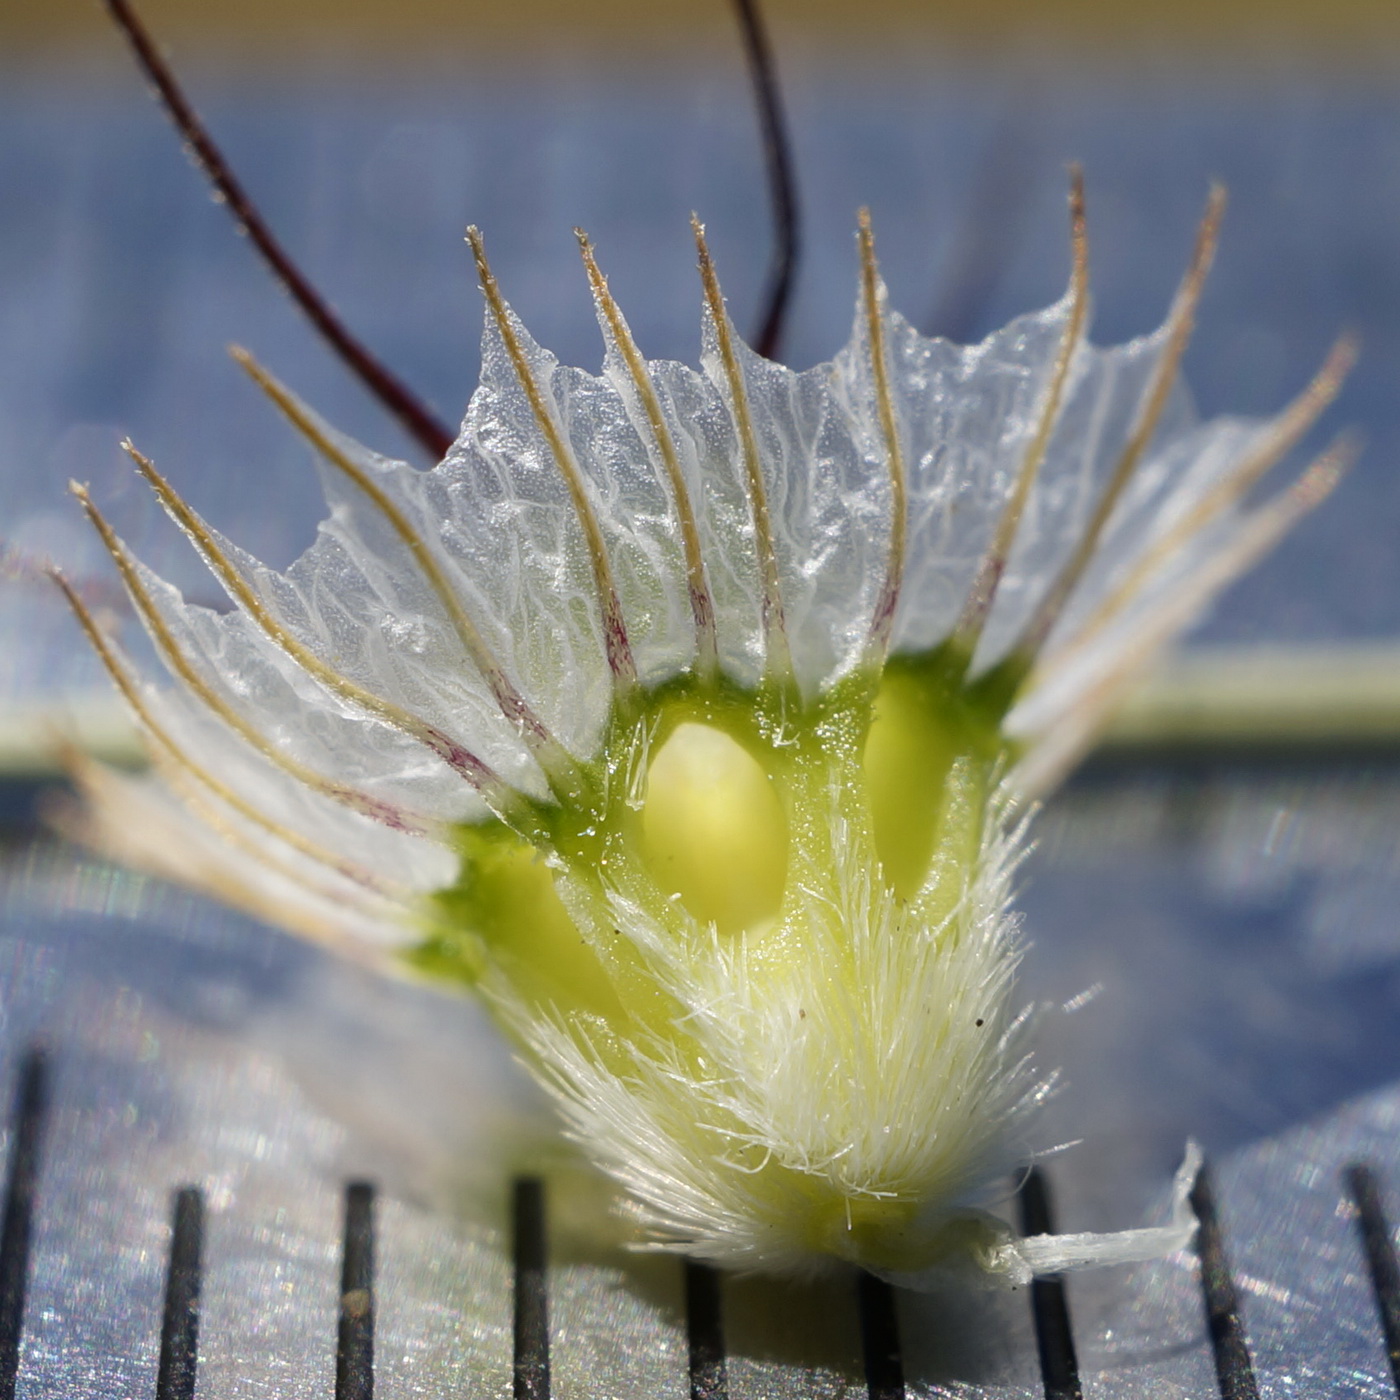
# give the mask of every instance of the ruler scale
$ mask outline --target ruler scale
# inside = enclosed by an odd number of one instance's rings
[[[18,1372],[43,1130],[47,1112],[49,1068],[47,1052],[35,1046],[26,1055],[21,1066],[12,1123],[13,1133],[0,1242],[0,1400],[13,1400]]]
[[[1397,1257],[1393,1233],[1384,1215],[1379,1181],[1374,1170],[1365,1165],[1355,1164],[1346,1169],[1345,1178],[1357,1215],[1357,1223],[1368,1266],[1396,1391],[1400,1395],[1400,1262]]]
[[[1197,1245],[1203,1298],[1222,1400],[1259,1400],[1259,1392],[1241,1316],[1236,1286],[1224,1248],[1223,1233],[1216,1209],[1212,1177],[1208,1163],[1201,1167],[1191,1198],[1191,1203],[1199,1221]]]
[[[51,1064],[47,1051],[31,1050],[21,1063],[11,1133],[0,1273],[8,1332],[0,1338],[5,1396],[13,1396],[22,1368],[23,1321],[30,1239],[34,1229]],[[550,1352],[545,1182],[524,1177],[514,1183],[512,1205],[514,1284],[515,1395],[521,1400],[550,1400]],[[194,1400],[203,1271],[205,1200],[199,1188],[186,1186],[174,1192],[156,1400]],[[345,1187],[335,1400],[371,1400],[374,1392],[375,1186],[357,1179]],[[1255,1400],[1260,1394],[1241,1313],[1238,1289],[1228,1261],[1212,1175],[1207,1167],[1199,1178],[1191,1200],[1201,1226],[1198,1241],[1201,1292],[1222,1400]],[[1380,1180],[1373,1165],[1347,1166],[1340,1181],[1356,1217],[1387,1352],[1395,1366],[1400,1284],[1393,1234],[1382,1210]],[[684,1261],[691,1400],[727,1400],[722,1313],[723,1279],[709,1266]],[[857,1279],[856,1298],[869,1400],[900,1400],[906,1390],[894,1291],[883,1282],[863,1273]],[[1083,1394],[1062,1278],[1038,1278],[1029,1291],[1046,1400],[1070,1400]],[[1022,1223],[1026,1234],[1054,1229],[1049,1185],[1039,1167],[1029,1175],[1021,1193]]]
[[[728,1400],[727,1368],[724,1344],[720,1276],[710,1265],[688,1259],[684,1266],[690,1400]]]
[[[374,1185],[364,1181],[354,1181],[346,1185],[340,1307],[338,1327],[335,1400],[373,1400],[374,1321]]]
[[[514,1400],[550,1400],[550,1377],[544,1184],[540,1179],[525,1176],[514,1183],[512,1215],[514,1270]]]
[[[1047,1400],[1082,1400],[1082,1389],[1063,1276],[1054,1274],[1036,1277],[1031,1284],[1030,1295],[1043,1383]],[[1037,1166],[1029,1171],[1020,1193],[1021,1228],[1023,1235],[1050,1234],[1055,1229],[1050,1193],[1044,1172]]]
[[[196,1384],[199,1307],[201,1289],[204,1218],[203,1193],[196,1187],[185,1187],[176,1192],[174,1202],[171,1245],[167,1271],[156,1394],[156,1400],[193,1400]]]
[[[862,1271],[857,1280],[857,1302],[869,1400],[905,1400],[905,1381],[894,1294],[888,1283]]]

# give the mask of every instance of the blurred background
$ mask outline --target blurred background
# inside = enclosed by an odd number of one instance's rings
[[[935,52],[996,62],[1017,47],[1115,63],[1131,52],[1173,53],[1191,63],[1249,61],[1271,55],[1352,66],[1384,61],[1383,48],[1394,45],[1400,21],[1385,0],[1228,0],[1122,5],[1103,0],[930,0],[885,0],[859,7],[827,0],[776,0],[765,9],[772,26],[796,46],[846,55],[855,45],[878,57],[915,50],[921,59]],[[721,50],[730,41],[723,7],[637,0],[596,0],[586,7],[555,0],[485,0],[468,6],[453,0],[402,0],[389,7],[372,0],[248,0],[236,6],[195,0],[152,0],[142,11],[173,41],[240,61],[291,63],[332,60],[358,64],[454,64],[490,49],[500,57],[556,52],[634,62],[645,48],[694,58],[697,47]],[[1,21],[6,42],[30,57],[100,52],[106,44],[99,6],[8,0]]]
[[[1185,371],[1204,413],[1270,414],[1306,382],[1341,329],[1360,332],[1362,362],[1314,442],[1349,424],[1365,434],[1366,453],[1336,495],[1202,623],[1198,645],[1400,640],[1400,7],[1382,0],[1197,0],[1173,4],[775,0],[766,7],[796,153],[803,251],[783,358],[802,367],[830,357],[848,335],[855,298],[854,211],[870,204],[893,303],[924,330],[970,339],[1061,294],[1068,272],[1065,164],[1082,161],[1088,184],[1096,341],[1145,334],[1162,320],[1213,177],[1229,184],[1231,211]],[[1385,1364],[1336,1197],[1335,1165],[1363,1147],[1399,1179],[1400,788],[1392,751],[1098,766],[1051,804],[1026,876],[1026,998],[1070,1011],[1047,1016],[1045,1059],[1067,1070],[1044,1140],[1084,1142],[1051,1166],[1069,1229],[1133,1224],[1193,1134],[1216,1156],[1252,1280],[1246,1314],[1268,1394],[1312,1378],[1318,1393],[1380,1395]],[[480,225],[503,289],[539,341],[570,362],[596,368],[602,353],[571,229],[586,227],[645,353],[694,361],[700,332],[689,212],[703,217],[737,321],[753,325],[772,242],[761,151],[738,32],[722,0],[381,0],[151,0],[142,7],[215,135],[284,243],[363,339],[453,422],[475,384],[481,310],[462,230]],[[143,556],[201,600],[214,589],[135,482],[117,442],[129,434],[225,534],[277,565],[309,542],[322,509],[307,455],[225,356],[242,343],[329,417],[376,448],[419,458],[331,357],[214,205],[94,0],[0,2],[0,694],[59,716],[105,686],[35,564],[54,558],[122,616],[109,574],[63,487],[83,479]],[[7,1054],[39,1032],[66,1048],[66,1199],[90,1225],[52,1223],[40,1270],[47,1392],[67,1395],[132,1349],[120,1330],[98,1336],[73,1299],[82,1270],[108,1268],[107,1238],[129,1239],[130,1286],[103,1295],[130,1309],[156,1292],[163,1193],[178,1173],[226,1184],[224,1239],[246,1266],[240,1298],[293,1276],[256,1212],[287,1209],[302,1266],[335,1253],[333,1180],[344,1163],[382,1165],[406,1197],[441,1206],[422,1170],[471,1129],[489,1043],[399,990],[372,989],[248,922],[50,845],[25,826],[3,848],[5,985],[0,1012]],[[1080,1284],[1085,1356],[1124,1394],[1204,1394],[1211,1383],[1188,1272]],[[435,1273],[447,1215],[415,1216],[414,1295],[438,1320],[395,1323],[444,1376],[465,1365],[458,1293]],[[300,1319],[263,1341],[227,1302],[214,1345],[230,1395],[252,1373],[289,1395]],[[646,1346],[599,1345],[579,1374],[592,1393],[656,1393]],[[133,1395],[152,1364],[149,1345],[134,1364]]]

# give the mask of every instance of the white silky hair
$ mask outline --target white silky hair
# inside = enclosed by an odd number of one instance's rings
[[[616,927],[642,947],[659,984],[681,1007],[675,1023],[687,1051],[662,1038],[637,1045],[624,1073],[606,1066],[585,1024],[529,1014],[504,988],[491,990],[503,1014],[530,1050],[575,1139],[631,1196],[630,1212],[661,1247],[685,1251],[729,1266],[793,1273],[820,1267],[804,1234],[803,1197],[815,1187],[838,1199],[910,1199],[938,1203],[930,1230],[949,1212],[977,1202],[1027,1154],[1031,1116],[1047,1089],[1032,1069],[1025,1042],[1026,1019],[1012,1013],[1013,974],[1020,955],[1019,918],[1010,908],[1012,876],[1024,849],[1025,822],[1003,785],[987,801],[978,856],[965,871],[940,870],[934,878],[964,882],[948,913],[930,922],[925,900],[901,901],[882,882],[867,825],[844,818],[834,800],[823,879],[795,874],[782,921],[801,946],[776,961],[745,935],[725,936],[671,908],[663,925],[650,910],[614,891],[608,905]],[[777,1190],[762,1169],[771,1161],[792,1171],[792,1182]]]

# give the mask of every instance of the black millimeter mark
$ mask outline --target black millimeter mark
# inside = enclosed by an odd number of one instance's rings
[[[374,1380],[374,1185],[363,1181],[351,1181],[345,1190],[343,1247],[336,1364],[335,1400],[372,1400]]]
[[[538,1178],[521,1177],[514,1182],[512,1209],[514,1281],[514,1363],[513,1390],[514,1400],[549,1400],[550,1385],[544,1185]]]
[[[0,1400],[13,1400],[17,1378],[38,1173],[44,1125],[48,1104],[49,1063],[44,1049],[32,1048],[21,1063],[11,1128],[12,1136],[2,1225],[0,1229]]]
[[[1203,1298],[1220,1391],[1223,1400],[1258,1400],[1259,1392],[1246,1340],[1234,1282],[1224,1250],[1222,1229],[1216,1211],[1212,1180],[1208,1165],[1202,1165],[1189,1200],[1199,1223],[1197,1242]]]
[[[708,1264],[687,1259],[684,1264],[685,1301],[688,1339],[690,1400],[727,1400],[727,1365],[723,1332],[721,1282],[717,1271]]]
[[[893,1289],[883,1280],[862,1270],[857,1280],[857,1304],[867,1386],[869,1400],[905,1400],[905,1381]]]
[[[1359,1233],[1366,1256],[1395,1387],[1400,1393],[1400,1269],[1393,1236],[1383,1210],[1379,1182],[1373,1169],[1366,1165],[1355,1164],[1345,1169],[1344,1178],[1357,1212]]]
[[[198,1327],[201,1286],[204,1209],[202,1194],[196,1187],[185,1187],[176,1192],[174,1199],[171,1248],[168,1262],[156,1392],[156,1400],[193,1400],[196,1388]]]
[[[1082,1400],[1082,1391],[1064,1281],[1061,1275],[1053,1274],[1034,1278],[1029,1291],[1044,1391],[1048,1400]],[[1039,1167],[1033,1167],[1027,1175],[1019,1196],[1022,1234],[1026,1236],[1050,1234],[1054,1232],[1052,1202],[1045,1175]]]

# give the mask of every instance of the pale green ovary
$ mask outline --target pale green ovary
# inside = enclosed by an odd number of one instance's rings
[[[710,925],[721,946],[740,938],[748,979],[767,984],[769,998],[788,998],[805,979],[855,980],[858,961],[847,947],[823,945],[821,968],[812,968],[811,931],[794,906],[794,881],[809,891],[835,879],[830,846],[840,824],[862,831],[884,888],[934,922],[957,904],[965,872],[930,880],[931,864],[974,860],[981,838],[981,801],[968,798],[967,772],[990,774],[1001,746],[994,714],[982,713],[957,686],[947,687],[937,657],[892,664],[877,687],[851,679],[807,709],[687,684],[647,698],[647,712],[617,731],[603,762],[610,796],[596,813],[551,811],[554,853],[549,860],[498,823],[462,829],[463,877],[435,900],[434,932],[410,956],[428,974],[476,985],[502,979],[529,1018],[543,1017],[585,1030],[592,1055],[625,1080],[660,1041],[697,1082],[714,1075],[714,1063],[675,992],[674,974],[653,965],[626,929],[608,928],[608,888],[621,890],[648,910],[652,929],[671,930],[679,953],[704,952]],[[805,1171],[724,1135],[747,1126],[731,1118],[706,1124],[700,1102],[684,1136],[689,1152],[724,1151],[745,1169],[748,1196],[786,1216],[808,1250],[905,1267],[907,1253],[928,1253],[928,1236],[910,1226],[921,1202],[898,1190],[884,1197],[850,1189],[829,1173]],[[831,1063],[862,1064],[860,1047],[832,1044]],[[638,751],[648,753],[643,783],[625,771]],[[582,927],[568,910],[586,910]],[[710,969],[696,967],[697,987]]]

